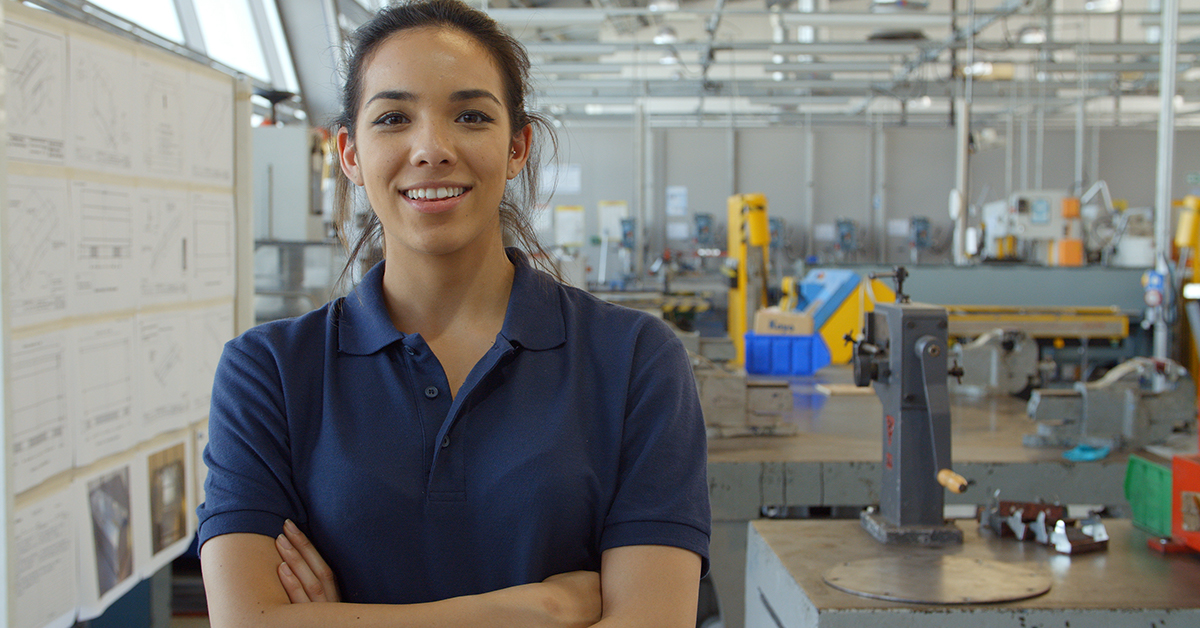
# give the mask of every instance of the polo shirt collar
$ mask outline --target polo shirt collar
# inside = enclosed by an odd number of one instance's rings
[[[544,350],[556,347],[566,342],[559,286],[553,279],[532,267],[527,257],[519,249],[509,248],[507,253],[515,268],[513,285],[500,335],[512,345],[532,350]],[[340,301],[341,312],[337,322],[339,347],[342,352],[357,355],[370,355],[406,337],[394,327],[387,310],[383,296],[382,282],[385,262],[380,262],[370,269],[354,289]]]

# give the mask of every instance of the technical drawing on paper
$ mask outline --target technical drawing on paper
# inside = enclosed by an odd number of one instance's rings
[[[101,324],[80,328],[79,348],[76,366],[77,380],[74,388],[78,397],[78,408],[75,412],[80,422],[76,434],[78,464],[87,464],[103,456],[128,449],[135,439],[133,413],[134,394],[132,321],[127,319],[116,323]]]
[[[5,100],[9,141],[8,156],[15,159],[51,163],[62,163],[65,156],[65,123],[64,104],[66,96],[66,39],[61,35],[48,33],[8,20],[4,34],[5,61],[8,74],[7,91]]]
[[[81,186],[77,191],[80,195],[80,234],[77,247],[77,259],[103,264],[110,260],[129,259],[132,255],[132,199],[127,188]]]
[[[194,222],[193,284],[191,290],[192,298],[210,298],[235,295],[233,209],[233,198],[226,195],[192,194],[192,207]]]
[[[226,80],[215,80],[192,73],[187,102],[188,114],[186,119],[198,121],[193,125],[189,125],[189,154],[192,164],[191,174],[198,179],[213,183],[233,185],[233,143],[234,129],[232,85]]]
[[[68,238],[68,197],[66,183],[60,180],[31,177],[10,176],[8,180],[8,231],[5,240],[9,287],[7,297],[12,304],[12,326],[18,327],[51,321],[67,316],[70,261]]]
[[[187,296],[188,280],[187,273],[187,250],[192,221],[186,193],[153,189],[139,189],[135,231],[138,254],[137,265],[142,273],[140,292],[144,302],[156,303],[185,300]]]
[[[189,330],[189,337],[192,341],[191,352],[196,371],[192,393],[194,413],[197,419],[206,416],[210,401],[212,385],[224,344],[234,336],[233,311],[232,305],[223,305],[190,311]]]
[[[74,36],[70,41],[71,92],[70,99],[74,109],[72,118],[75,143],[74,149],[76,162],[81,166],[110,170],[128,171],[132,169],[136,141],[140,133],[138,126],[137,99],[135,95],[135,68],[133,52],[121,52],[98,45]]]
[[[76,541],[78,536],[72,503],[75,494],[71,491],[59,491],[15,511],[12,524],[13,540],[9,550],[15,553],[16,573],[9,578],[15,583],[14,596],[9,603],[15,611],[15,628],[75,625],[77,596]]]
[[[72,462],[66,377],[66,348],[61,332],[11,342],[10,370],[13,417],[13,431],[10,443],[10,467],[14,472],[15,491],[19,493],[34,486],[53,475],[70,468]]]
[[[143,164],[148,171],[154,174],[180,176],[184,174],[184,98],[183,94],[186,72],[148,61],[142,60],[139,64],[145,132],[143,136]]]
[[[187,319],[185,314],[157,314],[139,317],[139,344],[140,362],[139,393],[142,399],[143,417],[150,434],[182,427],[189,423],[190,400],[189,395],[190,381],[194,373],[188,368],[187,351]]]
[[[72,192],[73,215],[72,224],[76,231],[73,242],[75,278],[71,299],[79,313],[87,314],[136,308],[136,294],[141,272],[133,263],[133,240],[134,188],[74,181]]]

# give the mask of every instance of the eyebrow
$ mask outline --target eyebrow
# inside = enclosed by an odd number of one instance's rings
[[[453,102],[459,102],[483,98],[491,100],[497,104],[502,106],[501,101],[489,91],[482,89],[470,89],[457,91],[451,94],[450,99]],[[400,90],[386,90],[378,93],[371,97],[364,106],[376,100],[392,100],[410,102],[414,102],[418,100],[417,95],[411,92]]]

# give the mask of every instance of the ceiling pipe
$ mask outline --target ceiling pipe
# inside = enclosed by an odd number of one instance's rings
[[[981,18],[974,18],[966,29],[958,29],[939,46],[923,50],[917,59],[907,63],[903,70],[894,75],[889,86],[880,88],[878,91],[886,93],[892,91],[907,80],[916,70],[925,64],[936,60],[941,53],[952,48],[958,43],[966,41],[979,33],[998,20],[1016,13],[1031,4],[1033,0],[1006,0],[996,11]],[[872,94],[865,99],[850,115],[860,115],[870,104],[876,95]]]

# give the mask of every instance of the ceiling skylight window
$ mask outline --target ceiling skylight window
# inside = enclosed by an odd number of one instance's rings
[[[263,80],[270,79],[260,41],[252,14],[247,0],[205,0],[195,3],[196,14],[202,31],[207,54],[210,58]]]
[[[152,32],[179,43],[183,43],[184,39],[174,1],[170,0],[149,1],[145,0],[91,0],[92,3],[107,11],[130,21]]]

